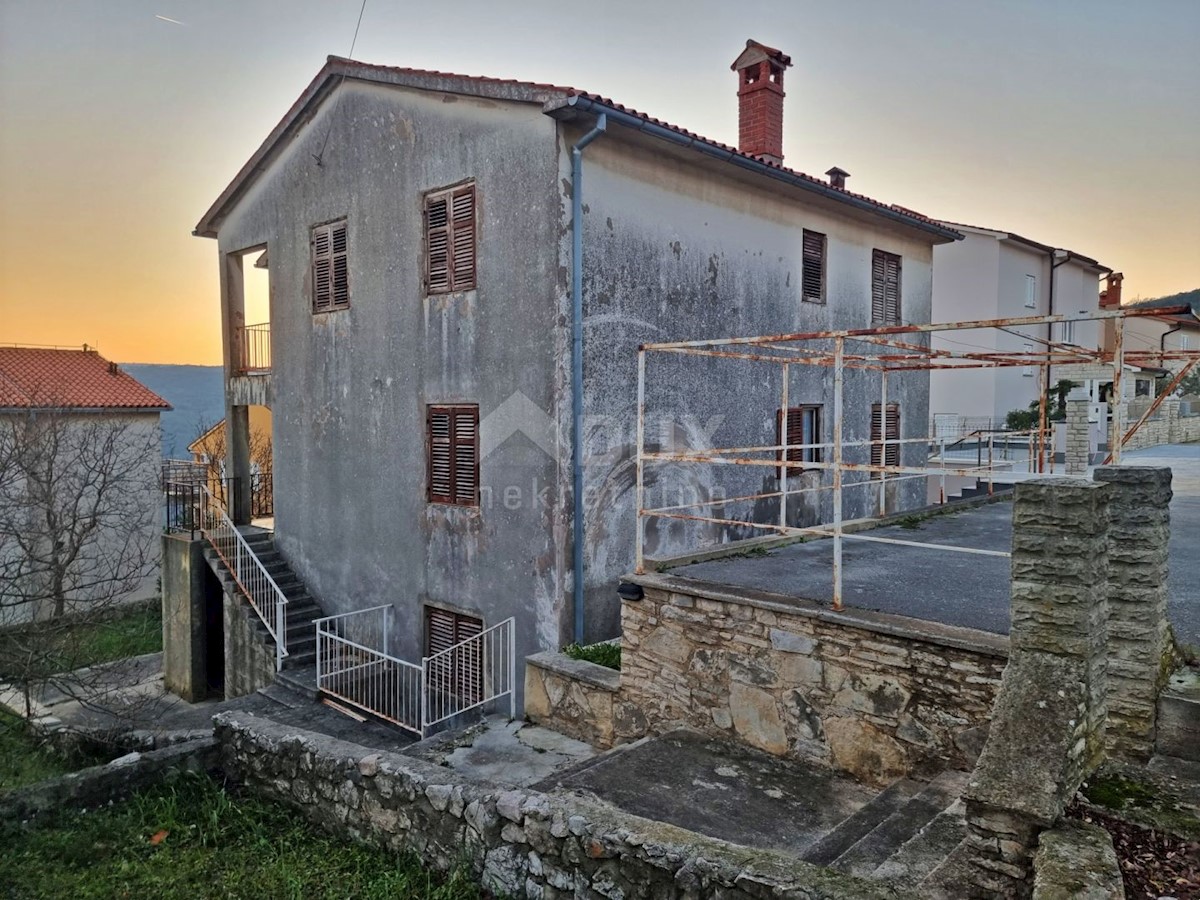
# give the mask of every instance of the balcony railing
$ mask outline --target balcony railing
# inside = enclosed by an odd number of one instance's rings
[[[236,369],[241,374],[271,371],[271,343],[270,322],[240,327],[237,332],[238,352],[235,357],[237,364]]]

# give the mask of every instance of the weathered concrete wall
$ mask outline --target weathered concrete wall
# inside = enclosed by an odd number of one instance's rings
[[[530,721],[546,725],[554,730],[606,750],[617,742],[614,714],[619,714],[626,723],[627,736],[637,736],[644,732],[644,726],[629,728],[629,720],[638,723],[637,710],[622,702],[618,696],[621,672],[586,661],[572,659],[560,653],[546,652],[528,657],[525,662],[525,716]]]
[[[209,568],[203,554],[204,541],[183,535],[164,535],[162,539],[162,601],[163,663],[164,686],[187,702],[199,702],[208,694],[206,595],[206,578]]]
[[[1109,756],[1146,762],[1154,753],[1158,695],[1166,683],[1174,659],[1167,614],[1168,588],[1168,545],[1170,537],[1171,468],[1108,466],[1094,469],[1093,479],[1110,486],[1107,556],[1108,659],[1107,746]]]
[[[1054,478],[1017,484],[1013,513],[1011,653],[994,709],[988,738],[965,793],[968,827],[967,845],[972,851],[967,896],[1028,897],[1032,858],[1038,834],[1056,823],[1084,778],[1102,759],[1107,698],[1107,560],[1110,489],[1105,485],[1078,479]]]
[[[639,343],[870,327],[871,250],[878,248],[902,256],[901,315],[905,322],[930,321],[932,246],[927,236],[856,216],[801,191],[730,175],[727,165],[612,130],[587,148],[584,165],[584,242],[586,466],[588,641],[616,636],[620,611],[613,592],[617,577],[633,568],[637,350]],[[680,450],[773,444],[783,379],[778,365],[735,360],[651,354],[647,367],[647,447]],[[647,505],[662,506],[775,491],[780,483],[774,467],[657,465],[648,472]],[[647,522],[646,555],[660,558],[763,532],[741,528],[650,518]],[[821,441],[832,440],[833,372],[828,366],[790,366],[789,405],[823,404]],[[902,437],[924,436],[928,414],[928,372],[910,372],[888,378],[889,401],[899,402]],[[844,437],[847,442],[869,440],[871,404],[881,397],[879,373],[846,371]],[[800,300],[802,230],[811,229],[828,236],[825,304]],[[789,499],[789,522],[802,525],[831,520],[832,496],[828,491],[796,495]],[[722,507],[732,517],[778,522],[778,498]],[[918,481],[907,480],[889,488],[891,512],[925,504],[924,491]],[[878,488],[846,488],[845,515],[851,518],[876,512]],[[790,478],[792,489],[832,484],[832,474],[813,471]],[[568,127],[560,160],[560,178],[570,176],[568,147],[579,133]],[[924,462],[924,447],[905,445],[903,462]],[[868,462],[868,449],[846,449],[847,462]],[[569,224],[569,194],[564,193],[564,234]],[[847,475],[849,485],[866,479]]]
[[[867,611],[834,612],[821,605],[747,591],[726,593],[666,575],[630,577],[644,587],[644,600],[623,603],[621,697],[642,712],[652,733],[684,724],[708,733],[733,738],[777,755],[802,757],[830,764],[871,783],[884,784],[904,775],[971,765],[978,751],[1005,665],[1006,641],[995,635]]]
[[[222,714],[215,721],[224,770],[259,795],[285,803],[322,827],[391,849],[416,852],[425,864],[443,872],[465,863],[494,895],[533,900],[566,900],[571,897],[726,898],[730,900],[784,896],[801,900],[904,900],[915,895],[880,884],[846,876],[770,851],[746,849],[665,824],[648,821],[579,795],[501,790],[467,782],[448,769],[408,757],[384,753],[267,721]]]
[[[559,299],[566,288],[557,253],[560,229],[555,124],[536,103],[516,103],[346,80],[296,135],[220,226],[221,253],[267,244],[270,263],[276,545],[329,615],[389,602],[396,604],[396,652],[411,660],[421,657],[424,627],[421,607],[428,602],[481,617],[489,625],[515,614],[518,657],[562,645],[570,569],[560,465],[569,436],[556,429],[560,404],[570,405],[563,378],[565,345]],[[479,199],[478,290],[427,297],[424,287],[423,193],[473,177]],[[427,503],[425,405],[442,401],[480,404],[482,505],[476,509]],[[310,228],[342,216],[348,217],[350,309],[316,316],[311,311]],[[320,168],[313,160],[328,135]]]
[[[224,667],[224,690],[226,698],[233,698],[252,693],[273,683],[276,672],[275,646],[264,643],[260,630],[255,624],[257,614],[243,597],[223,591]]]

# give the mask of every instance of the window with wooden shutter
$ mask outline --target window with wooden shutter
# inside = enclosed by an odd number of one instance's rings
[[[802,239],[802,300],[820,303],[825,303],[826,254],[827,240],[826,235],[804,229]]]
[[[478,405],[456,405],[430,406],[427,410],[428,481],[428,500],[432,502],[468,506],[479,506]]]
[[[425,655],[428,659],[429,687],[433,691],[457,696],[464,706],[476,703],[483,697],[482,641],[465,642],[480,635],[483,630],[483,622],[478,618],[433,607],[426,606],[426,644]]]
[[[872,325],[898,325],[902,323],[900,298],[901,294],[901,256],[875,249],[872,258]]]
[[[346,220],[342,220],[313,227],[311,235],[312,283],[312,306],[314,314],[349,308],[348,261],[348,241]]]
[[[889,403],[886,408],[886,424],[884,410],[881,404],[872,404],[871,415],[871,465],[900,466],[901,444],[887,444],[885,456],[882,441],[900,441],[900,417],[898,404]]]
[[[476,288],[477,225],[475,184],[471,182],[452,188],[429,193],[425,198],[426,276],[427,291],[431,294],[470,290]]]
[[[807,405],[789,408],[786,412],[786,426],[787,462],[821,462],[821,448],[796,446],[820,443],[821,405]],[[784,410],[777,410],[776,421],[776,444],[784,445]],[[797,474],[803,470],[791,467],[786,474]],[[784,452],[781,448],[777,453],[777,460],[783,462]]]

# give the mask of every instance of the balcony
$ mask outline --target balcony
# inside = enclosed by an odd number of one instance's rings
[[[269,322],[255,325],[243,326],[235,330],[233,347],[234,373],[238,375],[250,375],[271,372],[271,335]]]

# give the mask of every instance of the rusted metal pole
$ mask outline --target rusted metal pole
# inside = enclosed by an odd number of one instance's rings
[[[1162,403],[1188,375],[1200,359],[1194,359],[1186,364],[1162,390],[1138,421],[1124,434],[1121,443],[1127,442],[1158,409]],[[1104,464],[1108,465],[1112,460],[1111,452]]]
[[[1123,375],[1124,363],[1124,319],[1118,318],[1114,324],[1113,383],[1112,399],[1114,402],[1112,416],[1111,434],[1109,439],[1112,444],[1109,455],[1113,465],[1120,463],[1124,431]]]
[[[1044,363],[1039,366],[1039,411],[1037,445],[1037,473],[1043,473],[1045,468],[1045,435],[1047,423],[1047,405],[1049,386],[1049,365]]]
[[[887,432],[886,423],[888,403],[888,373],[885,368],[881,374],[881,436],[883,440],[881,454],[881,462],[887,464]],[[879,514],[881,518],[886,516],[886,472],[880,472],[879,477]]]
[[[636,504],[637,508],[635,546],[635,573],[644,575],[644,441],[645,419],[645,349],[638,350],[637,414],[636,453]]]
[[[833,609],[838,610],[842,609],[842,497],[843,473],[842,469],[843,403],[844,372],[843,368],[844,338],[839,336],[835,341],[834,387],[833,410],[833,440],[834,446],[833,489],[833,578],[832,593]]]
[[[783,448],[781,458],[784,463],[789,462],[789,430],[788,426],[789,408],[789,367],[786,363],[781,366],[782,373],[781,410],[778,417],[780,436],[780,443]],[[790,470],[785,466],[779,469],[779,478],[781,487],[779,513],[779,523],[782,527],[787,525],[787,495]]]

